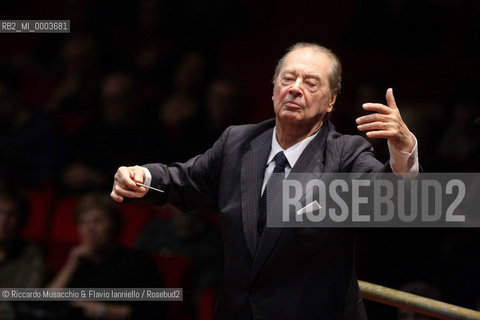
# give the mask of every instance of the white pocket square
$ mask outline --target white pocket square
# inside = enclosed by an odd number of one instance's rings
[[[311,212],[315,210],[321,209],[321,207],[319,203],[315,200],[314,201],[308,204],[304,207],[300,209],[296,212],[296,215],[299,215]]]

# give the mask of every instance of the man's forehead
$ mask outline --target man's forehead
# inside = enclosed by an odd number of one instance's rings
[[[289,53],[286,58],[282,67],[282,72],[289,71],[293,71],[297,68],[304,68],[311,72],[327,72],[331,64],[331,60],[329,56],[319,50],[312,48],[305,47],[297,49]]]

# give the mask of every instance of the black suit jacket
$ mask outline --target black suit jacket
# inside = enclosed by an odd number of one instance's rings
[[[175,163],[169,166],[158,164],[145,165],[152,174],[152,186],[166,190],[164,194],[150,192],[146,195],[159,203],[172,202],[187,210],[204,199],[210,199],[218,202],[224,248],[224,283],[221,291],[217,319],[241,320],[320,319],[365,319],[366,315],[359,292],[354,265],[354,234],[351,229],[331,228],[266,228],[257,249],[256,236],[258,206],[275,122],[273,118],[259,124],[229,127],[209,151],[184,163]],[[372,172],[381,171],[386,168],[374,158],[370,144],[360,136],[350,136],[338,134],[328,121],[304,151],[293,168],[291,172]]]

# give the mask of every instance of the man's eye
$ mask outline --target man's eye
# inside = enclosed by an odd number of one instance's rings
[[[295,81],[295,78],[288,76],[290,77],[283,77],[282,80],[284,82],[290,82]]]

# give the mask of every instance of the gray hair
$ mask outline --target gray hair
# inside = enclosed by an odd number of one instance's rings
[[[315,43],[303,42],[299,42],[289,47],[283,57],[279,60],[275,69],[273,80],[274,85],[278,77],[281,69],[288,55],[292,52],[298,49],[305,48],[310,48],[317,51],[321,52],[328,56],[331,60],[330,68],[329,73],[329,83],[331,95],[336,89],[338,94],[341,89],[342,71],[342,67],[339,58],[329,49],[325,47]]]

